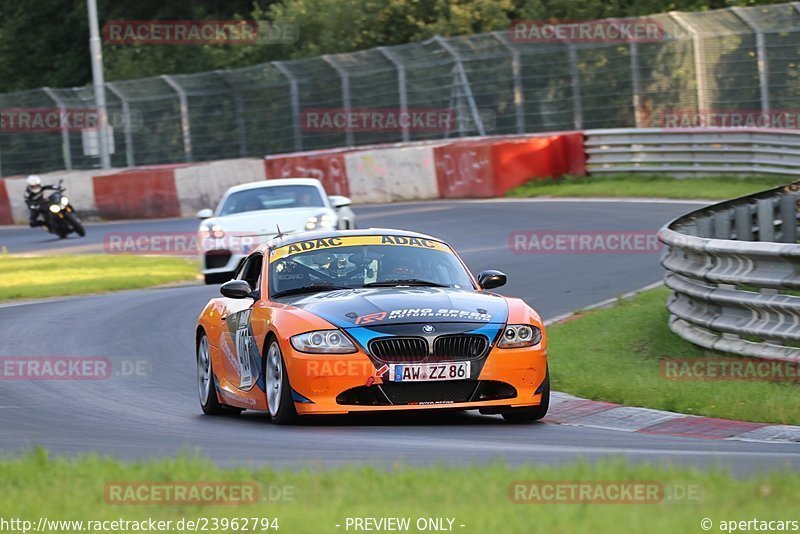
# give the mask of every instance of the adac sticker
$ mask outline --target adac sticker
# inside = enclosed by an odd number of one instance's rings
[[[431,239],[403,236],[379,235],[377,236],[356,236],[321,238],[293,243],[273,250],[270,255],[270,262],[292,255],[304,252],[329,249],[349,246],[370,245],[401,246],[406,246],[424,248],[443,251],[452,253],[451,249],[443,243]]]

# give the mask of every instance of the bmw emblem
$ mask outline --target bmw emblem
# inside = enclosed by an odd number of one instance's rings
[[[422,331],[427,334],[431,334],[432,333],[436,330],[435,329],[432,325],[425,325],[422,327]]]

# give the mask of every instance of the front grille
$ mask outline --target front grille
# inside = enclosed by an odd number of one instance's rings
[[[232,254],[227,250],[211,250],[206,252],[205,259],[206,269],[214,269],[221,268],[226,266]]]
[[[385,362],[415,362],[424,361],[428,355],[428,346],[427,342],[424,338],[416,337],[391,337],[376,339],[369,343],[369,352],[376,358]]]
[[[517,390],[509,384],[497,381],[459,380],[455,381],[414,382],[403,383],[387,382],[381,385],[361,386],[347,390],[338,395],[336,399],[337,404],[371,406],[404,405],[426,403],[442,403],[496,400],[513,398],[517,396]]]
[[[435,358],[443,360],[455,360],[474,359],[483,356],[488,346],[488,340],[486,336],[473,334],[460,334],[458,335],[444,335],[435,339],[433,352]]]
[[[453,381],[416,382],[403,383],[387,382],[380,386],[393,405],[400,405],[427,403],[468,402],[477,388],[478,380],[455,380]]]

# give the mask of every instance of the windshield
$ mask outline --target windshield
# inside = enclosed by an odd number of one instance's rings
[[[227,215],[244,212],[275,209],[319,207],[326,207],[317,187],[310,185],[287,185],[285,186],[271,186],[245,190],[233,193],[227,197],[224,204],[220,210],[219,215]]]
[[[462,288],[474,288],[468,273],[459,260],[447,245],[432,240],[395,236],[353,236],[312,240],[281,247],[271,252],[269,277],[270,293],[272,297],[295,293],[370,287],[388,287],[405,285]]]

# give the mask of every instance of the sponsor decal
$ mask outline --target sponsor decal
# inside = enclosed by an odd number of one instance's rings
[[[368,324],[381,321],[386,318],[387,312],[383,311],[381,312],[373,313],[361,316],[356,316],[354,323],[358,325]]]
[[[304,252],[349,246],[370,245],[404,246],[419,247],[453,253],[450,247],[440,242],[430,239],[413,237],[384,235],[385,236],[361,236],[341,237],[321,238],[289,244],[272,250],[270,254],[270,263],[285,257]]]
[[[485,309],[480,309],[476,311],[442,308],[438,309],[426,308],[405,308],[392,310],[388,312],[384,311],[358,316],[354,319],[354,324],[359,325],[365,325],[378,322],[412,318],[446,318],[470,321],[475,321],[490,322],[492,318],[491,314],[487,313]],[[436,329],[431,325],[424,325],[422,329],[424,333],[433,333]]]

